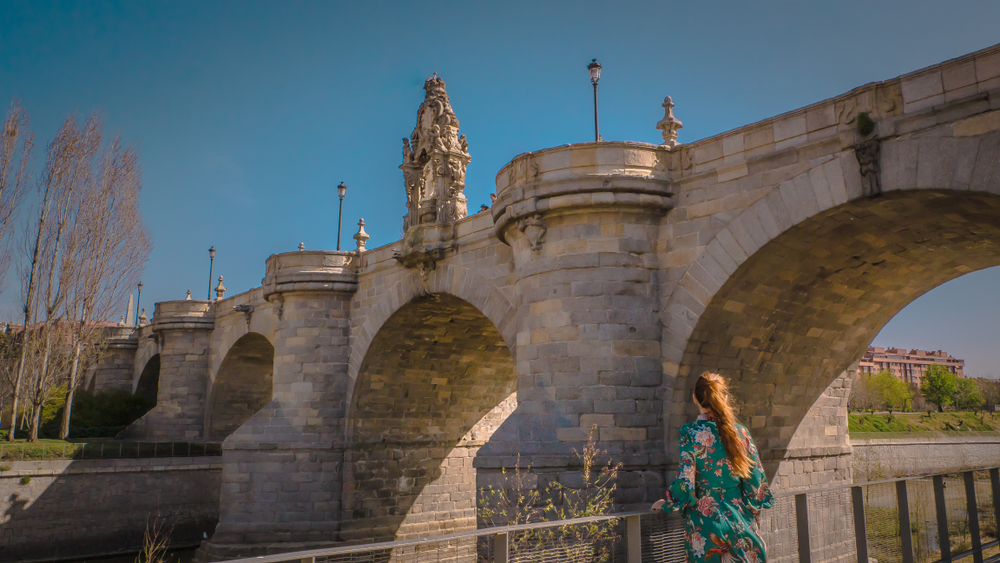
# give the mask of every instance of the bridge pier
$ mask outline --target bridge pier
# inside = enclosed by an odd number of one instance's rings
[[[160,358],[159,379],[155,407],[119,434],[119,438],[150,440],[198,440],[204,437],[204,420],[205,398],[212,331],[214,327],[215,308],[212,302],[186,300],[156,303],[152,333],[157,340]]]
[[[664,147],[623,143],[588,143],[555,148],[517,157],[498,173],[497,197],[493,210],[496,237],[513,248],[515,293],[520,297],[516,343],[518,408],[490,440],[476,461],[480,468],[508,467],[518,453],[530,460],[533,471],[570,485],[579,481],[579,453],[591,432],[611,458],[624,464],[619,483],[619,503],[635,508],[660,498],[663,481],[662,371],[661,367],[657,251],[661,244],[660,221],[673,204],[664,161],[670,157]]]
[[[340,528],[343,480],[344,422],[348,389],[349,319],[350,302],[357,287],[356,254],[348,252],[303,251],[270,256],[267,262],[267,275],[264,281],[264,298],[270,302],[277,319],[274,340],[273,399],[223,442],[223,467],[220,522],[210,542],[205,543],[199,553],[199,560],[214,560],[239,555],[259,554],[328,545],[337,541]]]

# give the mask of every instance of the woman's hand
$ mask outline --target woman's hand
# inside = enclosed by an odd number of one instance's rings
[[[660,499],[653,504],[651,508],[653,512],[660,511],[665,503],[665,499]]]

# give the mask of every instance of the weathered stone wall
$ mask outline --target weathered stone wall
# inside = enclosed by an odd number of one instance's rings
[[[850,440],[855,452],[854,461],[859,480],[865,480],[864,472],[866,465],[864,458],[869,458],[873,466],[880,466],[886,478],[909,476],[965,470],[972,468],[993,467],[1000,466],[1000,437],[978,437],[956,438],[914,438],[890,439]]]
[[[173,544],[197,544],[205,533],[211,533],[218,519],[221,458],[154,458],[129,460],[6,462],[12,470],[0,473],[0,562],[16,562],[32,560],[105,555],[118,551],[125,552],[140,550],[146,528],[157,522],[169,530]],[[21,479],[30,478],[30,483],[21,484]]]
[[[137,342],[135,338],[113,339],[98,360],[97,365],[93,367],[89,374],[89,379],[84,387],[92,392],[116,390],[131,392],[133,388],[133,373],[136,356]]]

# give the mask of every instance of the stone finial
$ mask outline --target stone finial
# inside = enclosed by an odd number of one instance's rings
[[[669,147],[673,147],[678,144],[676,141],[678,135],[677,131],[682,128],[682,122],[674,117],[673,112],[674,104],[670,96],[666,96],[662,105],[665,111],[664,119],[657,123],[656,128],[662,130],[662,137],[664,141],[661,145]]]
[[[139,325],[140,327],[144,326],[148,324],[148,318],[146,315],[145,310],[146,309],[142,308],[141,313],[138,320],[139,320]]]
[[[304,251],[305,247],[304,242],[300,242],[300,243],[298,246],[298,250],[300,251]]]
[[[467,201],[464,193],[466,168],[471,159],[466,136],[459,134],[459,123],[451,106],[444,81],[435,74],[424,85],[425,99],[418,109],[416,125],[410,137],[403,139],[403,162],[399,169],[403,170],[408,212],[404,219],[404,230],[423,224],[450,224],[465,217],[467,213]]]
[[[188,289],[187,292],[185,300],[191,300],[191,295],[192,293],[190,289]]]
[[[120,323],[119,321],[118,326],[126,326],[124,314],[120,318]]]
[[[223,284],[223,276],[220,275],[218,279],[218,285],[215,289],[217,296],[217,300],[223,300],[226,289]]]
[[[365,251],[366,247],[366,243],[370,236],[365,232],[364,228],[365,222],[362,217],[358,222],[359,230],[353,237],[357,242],[357,252],[361,253]]]

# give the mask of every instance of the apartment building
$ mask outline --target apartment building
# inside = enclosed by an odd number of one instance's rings
[[[949,354],[940,350],[934,351],[929,351],[914,349],[909,350],[897,348],[869,347],[861,359],[859,365],[859,371],[863,373],[875,373],[885,370],[889,370],[897,377],[909,383],[919,384],[924,373],[929,366],[936,364],[944,366],[951,372],[964,378],[964,360],[955,358]]]

